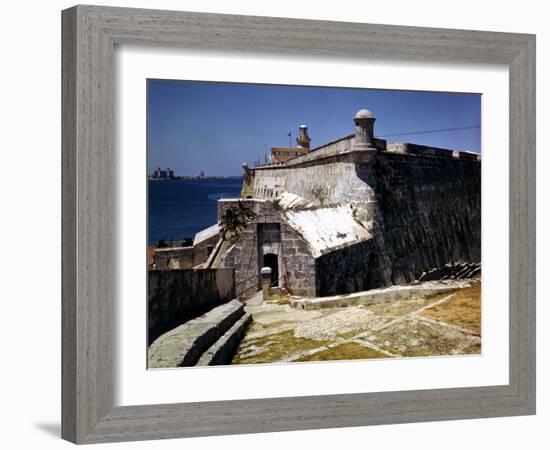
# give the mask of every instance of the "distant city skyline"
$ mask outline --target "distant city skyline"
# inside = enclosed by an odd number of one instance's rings
[[[290,131],[294,147],[300,124],[308,125],[312,149],[354,132],[352,118],[358,109],[367,108],[376,116],[375,135],[391,142],[410,142],[432,146],[477,152],[481,152],[481,95],[477,94],[291,86],[232,83],[220,83],[154,79],[147,81],[147,141],[148,153],[147,170],[150,175],[159,167],[173,169],[175,176],[193,176],[204,170],[205,176],[233,176],[242,174],[241,163],[246,162],[251,166],[258,160],[263,162],[272,147],[288,147]]]

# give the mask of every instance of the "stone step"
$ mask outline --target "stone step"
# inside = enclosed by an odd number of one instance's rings
[[[470,286],[470,283],[466,280],[455,280],[451,281],[426,282],[415,285],[400,285],[383,288],[325,297],[309,298],[291,298],[289,303],[291,307],[304,310],[313,310],[327,308],[335,308],[351,306],[367,305],[404,300],[431,295],[441,294]]]
[[[164,368],[188,366],[194,366],[202,355],[206,351],[238,321],[244,315],[244,305],[237,299],[214,308],[208,312],[177,327],[158,337],[149,348],[149,368]]]
[[[243,337],[246,330],[252,319],[251,314],[247,312],[238,320],[235,323],[226,333],[203,354],[197,363],[196,366],[219,365],[230,364],[239,344]]]

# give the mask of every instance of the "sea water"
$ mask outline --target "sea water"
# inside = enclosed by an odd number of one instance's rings
[[[192,239],[196,233],[216,223],[217,219],[217,200],[221,198],[239,198],[242,186],[242,178],[233,178],[229,179],[194,179],[148,180],[148,244],[156,244],[159,240],[172,241],[178,241],[188,238]]]

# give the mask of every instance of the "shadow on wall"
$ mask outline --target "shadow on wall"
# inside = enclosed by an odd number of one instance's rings
[[[152,270],[148,272],[148,344],[151,344],[161,334],[208,311],[214,307],[230,301],[235,297],[234,269],[229,268],[203,269],[159,270]]]
[[[428,270],[462,263],[475,263],[481,261],[481,162],[474,160],[447,158],[420,158],[413,156],[385,153],[377,155],[373,163],[358,169],[358,176],[373,188],[376,198],[375,232],[381,285],[408,283],[415,280]]]

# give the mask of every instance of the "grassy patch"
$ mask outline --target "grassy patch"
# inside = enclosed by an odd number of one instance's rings
[[[278,295],[280,296],[275,296],[271,299],[264,302],[268,304],[283,305],[288,305],[290,302],[290,296],[288,295]]]
[[[287,325],[295,325],[300,320],[278,320],[280,321],[271,322],[267,324],[263,324],[264,328],[278,328]]]
[[[364,329],[366,328],[360,329],[359,327],[358,329],[354,329],[343,333],[338,334],[338,336],[344,339],[350,339],[354,337],[367,331],[371,332],[370,331],[370,329]]]
[[[352,342],[353,343],[345,343],[304,357],[297,360],[297,362],[316,361],[349,360],[364,359],[387,358],[388,356],[377,351]]]
[[[471,287],[457,290],[453,298],[446,302],[423,311],[420,315],[461,327],[474,332],[479,336],[481,332],[481,283],[475,282]]]
[[[413,299],[407,300],[401,300],[393,302],[381,303],[374,305],[364,305],[360,307],[379,315],[383,316],[387,315],[392,316],[403,316],[423,307],[435,300],[433,296]]]
[[[392,353],[400,354],[405,357],[447,355],[476,354],[480,353],[481,347],[479,340],[472,338],[454,330],[450,330],[438,325],[427,324],[421,321],[409,318],[378,332],[372,333],[378,337],[377,343],[381,348]]]
[[[367,347],[363,347],[355,337],[365,332],[365,340],[393,354],[406,357],[477,354],[481,351],[480,339],[444,324],[455,325],[479,334],[481,327],[481,284],[475,281],[471,287],[452,291],[379,304],[348,308],[337,308],[314,312],[303,312],[279,305],[279,301],[286,302],[284,298],[249,307],[249,311],[253,314],[253,320],[231,363],[238,364],[273,363],[281,361],[295,355],[303,355],[298,361],[319,361],[387,358],[385,354]],[[443,323],[432,323],[410,314],[424,307],[429,308],[417,314]],[[429,306],[452,293],[453,297],[438,305]],[[318,352],[308,356],[303,354],[313,350]],[[339,343],[338,339],[347,339],[348,343]],[[386,328],[379,329],[389,322],[393,323]],[[336,345],[332,348],[325,348],[330,344]],[[394,322],[397,317],[403,319]]]
[[[319,341],[308,339],[295,337],[293,330],[289,330],[272,334],[267,334],[257,338],[251,339],[243,339],[231,364],[248,364],[277,362],[291,355],[317,348],[329,343],[328,341]],[[247,349],[251,347],[256,348],[260,348],[264,351],[247,356]]]

